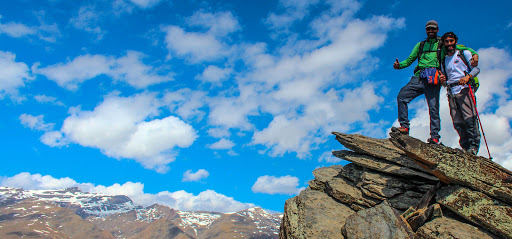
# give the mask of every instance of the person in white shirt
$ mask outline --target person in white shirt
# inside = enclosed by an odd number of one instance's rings
[[[476,76],[480,71],[478,67],[473,67],[467,63],[465,59],[471,59],[471,52],[466,50],[460,51],[455,48],[458,38],[453,32],[448,32],[443,35],[442,40],[448,53],[442,62],[442,68],[443,75],[439,77],[441,82],[446,82],[450,112],[454,127],[460,137],[459,143],[464,151],[477,155],[480,145],[480,132],[478,126],[478,122],[475,102],[473,102],[474,92],[470,92],[470,87],[467,85],[471,83],[472,78]]]

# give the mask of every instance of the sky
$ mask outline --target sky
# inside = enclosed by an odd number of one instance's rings
[[[481,121],[493,160],[512,171],[512,48],[512,1],[450,3],[435,0],[421,6],[415,1],[333,0],[198,1],[156,0],[11,0],[0,4],[0,130],[3,136],[0,140],[0,185],[28,189],[56,189],[76,187],[89,192],[128,195],[135,203],[145,206],[157,203],[181,210],[232,212],[255,206],[282,213],[285,201],[305,189],[315,168],[348,163],[332,156],[330,151],[345,149],[330,132],[355,133],[377,138],[386,138],[391,127],[398,125],[396,99],[398,92],[409,80],[415,64],[402,70],[392,69],[393,61],[407,58],[415,44],[425,39],[425,23],[433,19],[438,21],[441,34],[452,30],[459,36],[459,43],[475,49],[480,57],[480,88],[476,94]],[[424,141],[429,137],[428,111],[424,97],[420,96],[410,104],[411,135]],[[447,146],[458,148],[458,134],[453,130],[445,90],[441,89],[441,141]],[[488,157],[483,137],[478,155]]]

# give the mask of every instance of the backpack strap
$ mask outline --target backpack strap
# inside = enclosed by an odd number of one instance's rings
[[[468,73],[471,69],[465,56],[463,52],[463,50],[459,50],[458,52],[460,53],[458,55],[466,66],[468,70]]]
[[[419,50],[417,56],[418,64],[419,64],[421,56],[422,56],[423,52],[423,50],[426,40],[420,42]]]

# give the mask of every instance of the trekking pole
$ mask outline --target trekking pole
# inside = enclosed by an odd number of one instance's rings
[[[473,90],[471,86],[471,84],[468,84],[471,97],[473,101],[475,108],[476,114],[477,112],[477,117],[480,127],[482,131],[482,133],[486,146],[488,153],[490,161],[491,160],[493,159],[491,155],[490,154],[489,148],[487,143],[485,133],[483,128],[482,125],[479,115],[476,105],[476,100],[474,96]]]

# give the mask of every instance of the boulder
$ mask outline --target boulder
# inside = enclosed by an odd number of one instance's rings
[[[357,213],[352,215],[347,219],[343,228],[343,234],[347,239],[356,238],[375,238],[398,239],[414,238],[414,233],[407,223],[386,201],[374,207],[358,211]]]
[[[428,239],[496,239],[497,237],[476,227],[469,224],[465,223],[446,217],[438,217],[419,228],[417,232],[416,231],[417,238]]]
[[[328,238],[333,239],[344,238],[341,233],[341,229],[345,223],[346,218],[356,212],[343,204],[338,202],[324,193],[313,190],[307,189],[302,191],[299,195],[286,201],[283,220],[281,226],[279,238],[282,239],[323,239]]]

